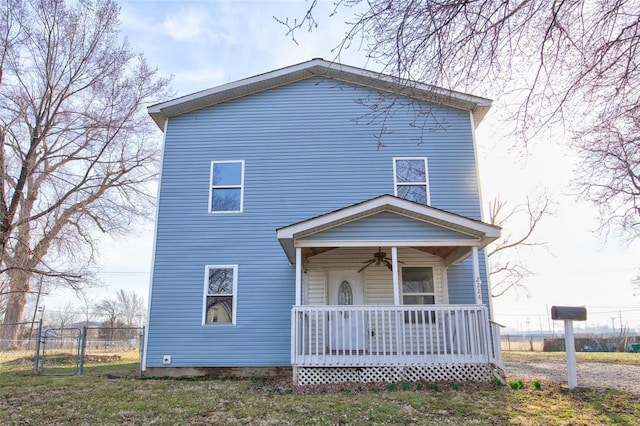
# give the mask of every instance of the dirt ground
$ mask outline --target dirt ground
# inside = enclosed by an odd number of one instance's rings
[[[597,388],[612,388],[626,391],[640,396],[640,366],[609,363],[585,362],[578,362],[577,366],[578,386]],[[542,384],[546,382],[567,383],[567,370],[565,360],[547,360],[532,362],[513,361],[505,362],[505,372],[508,380],[539,380]]]

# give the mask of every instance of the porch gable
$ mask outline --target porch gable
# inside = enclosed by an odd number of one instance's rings
[[[296,264],[296,247],[370,247],[381,246],[398,247],[448,247],[446,264],[452,264],[472,254],[472,248],[481,249],[499,237],[501,228],[480,221],[389,195],[385,195],[277,229],[277,237],[291,264]]]
[[[296,241],[340,241],[347,240],[356,241],[405,240],[409,241],[414,240],[444,241],[459,240],[477,240],[477,236],[413,218],[408,217],[395,212],[385,211],[327,229],[318,231],[300,238]]]

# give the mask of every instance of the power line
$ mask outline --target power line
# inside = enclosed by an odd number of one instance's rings
[[[99,271],[95,273],[101,275],[148,275],[151,273],[148,271]]]

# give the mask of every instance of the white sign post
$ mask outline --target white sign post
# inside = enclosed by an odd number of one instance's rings
[[[564,320],[565,340],[565,345],[567,372],[567,377],[568,387],[571,391],[577,387],[577,369],[575,345],[573,326],[573,320],[584,321],[586,320],[586,308],[582,307],[574,307],[552,306],[551,315],[553,320]]]

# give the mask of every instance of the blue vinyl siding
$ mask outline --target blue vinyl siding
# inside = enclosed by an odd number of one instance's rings
[[[436,240],[472,240],[476,238],[455,231],[443,228],[390,212],[383,212],[321,232],[316,233],[300,239],[314,241],[339,240]]]
[[[420,129],[412,125],[414,109],[409,105],[387,117],[383,146],[377,146],[378,124],[367,124],[367,119],[357,120],[368,112],[357,100],[370,96],[370,89],[316,77],[170,118],[166,130],[158,217],[147,352],[147,367],[161,366],[163,355],[172,355],[172,367],[193,366],[282,366],[290,363],[290,312],[294,299],[294,272],[276,238],[276,229],[384,194],[394,194],[392,157],[428,157],[432,206],[480,220],[480,207],[472,132],[469,112],[436,105],[432,107],[431,127],[420,141]],[[205,265],[233,265],[238,265],[236,325],[202,325]],[[212,160],[245,160],[243,213],[208,214],[210,167]],[[451,303],[473,302],[473,292],[463,287],[472,285],[470,262],[464,261],[449,278]],[[466,281],[457,286],[458,277]]]
[[[473,279],[473,274],[472,259],[469,257],[458,264],[447,268],[447,272],[449,292],[449,303],[454,304],[475,304],[475,285]],[[484,304],[490,306],[487,282],[486,267],[486,259],[485,250],[479,250],[479,264],[482,283],[482,296]]]

